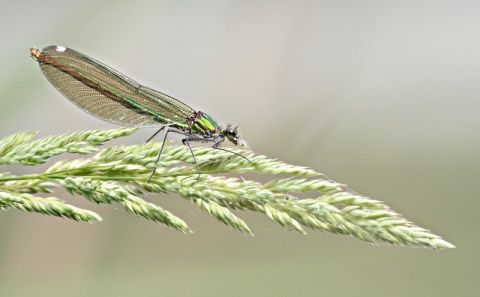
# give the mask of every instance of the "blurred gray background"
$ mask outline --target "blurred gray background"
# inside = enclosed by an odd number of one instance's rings
[[[287,231],[260,214],[238,212],[256,235],[246,236],[225,226],[176,195],[152,195],[147,198],[186,220],[195,233],[188,236],[128,214],[119,206],[97,206],[59,190],[58,195],[70,203],[96,211],[105,221],[93,225],[12,210],[0,212],[0,288],[3,296],[327,296],[476,296],[480,293],[479,268],[480,118],[480,1],[44,1],[0,1],[0,63],[1,137],[24,130],[41,131],[41,136],[83,130],[114,127],[79,110],[52,87],[29,55],[30,46],[62,45],[84,52],[140,82],[184,101],[196,109],[210,113],[219,123],[239,123],[241,133],[255,152],[298,165],[309,166],[367,196],[380,200],[419,225],[433,231],[458,247],[442,253],[418,248],[378,247],[350,238],[312,231],[306,236]],[[131,145],[145,141],[155,130],[144,129],[120,142]],[[4,165],[1,170],[23,175],[43,169]]]

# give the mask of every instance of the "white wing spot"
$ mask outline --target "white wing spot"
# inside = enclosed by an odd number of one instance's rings
[[[66,48],[62,46],[57,46],[56,49],[56,51],[61,52],[67,51],[66,50]]]

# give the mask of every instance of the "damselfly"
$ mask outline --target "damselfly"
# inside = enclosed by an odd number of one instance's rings
[[[48,80],[67,98],[84,111],[98,118],[108,122],[125,126],[140,127],[161,127],[147,142],[165,129],[164,140],[158,155],[155,167],[149,179],[153,177],[160,159],[168,133],[176,133],[186,136],[182,141],[189,148],[196,166],[200,178],[200,169],[189,142],[211,142],[213,148],[229,152],[250,161],[246,157],[234,152],[219,147],[219,145],[227,139],[236,145],[247,147],[246,142],[240,138],[237,132],[237,128],[229,124],[225,127],[220,126],[207,114],[201,111],[196,111],[184,103],[170,96],[140,84],[106,65],[72,49],[60,46],[48,46],[41,50],[37,48],[30,48],[31,57],[38,62],[42,71]]]

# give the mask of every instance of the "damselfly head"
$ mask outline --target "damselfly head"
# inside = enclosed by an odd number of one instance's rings
[[[241,139],[241,138],[237,131],[238,126],[234,126],[230,124],[228,124],[226,128],[223,131],[223,133],[227,139],[236,145],[238,145],[247,150],[250,150],[245,140]]]
[[[226,138],[230,141],[236,145],[238,145],[239,140],[240,136],[238,135],[237,128],[238,126],[233,127],[235,126],[228,124],[226,128],[225,128],[223,132]]]

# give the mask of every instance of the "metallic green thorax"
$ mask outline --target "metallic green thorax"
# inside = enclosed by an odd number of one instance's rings
[[[238,139],[235,128],[230,127],[222,128],[208,115],[200,111],[196,111],[182,102],[170,96],[140,84],[106,65],[72,49],[59,46],[50,46],[40,50],[35,48],[31,48],[31,54],[34,59],[39,62],[41,70],[50,82],[66,97],[81,109],[98,118],[116,124],[138,127],[168,126],[205,139],[209,141],[226,138],[235,143]]]
[[[191,128],[191,129],[193,133],[204,134],[211,134],[217,134],[221,132],[220,129],[219,125],[208,115],[204,113],[202,113],[201,117],[195,121]]]

